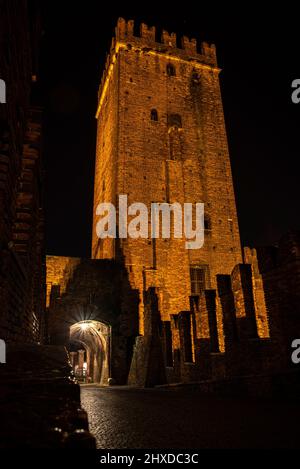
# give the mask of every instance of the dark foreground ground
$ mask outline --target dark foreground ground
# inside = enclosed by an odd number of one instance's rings
[[[270,401],[259,399],[221,398],[199,395],[196,391],[182,389],[178,390],[158,389],[141,390],[129,388],[106,388],[83,386],[81,390],[82,406],[88,413],[91,431],[97,439],[97,447],[109,449],[140,448],[154,449],[159,448],[196,448],[300,448],[299,424],[300,420],[300,404],[295,402]]]

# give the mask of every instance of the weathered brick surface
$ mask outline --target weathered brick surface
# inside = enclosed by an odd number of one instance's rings
[[[43,168],[41,158],[41,109],[31,106],[30,97],[32,86],[32,79],[36,74],[37,47],[41,33],[39,19],[35,8],[29,9],[27,0],[2,0],[0,6],[0,78],[5,80],[7,93],[6,99],[7,103],[0,105],[0,337],[10,342],[22,341],[28,342],[39,341],[43,333],[41,325],[45,308],[45,264],[44,241],[43,186]],[[29,27],[31,19],[33,28]]]
[[[176,35],[164,32],[161,43],[155,41],[155,30],[141,25],[141,37],[133,37],[133,23],[120,19],[118,25],[99,92],[98,122],[94,209],[93,243],[92,254],[94,258],[113,258],[120,249],[125,258],[132,286],[140,291],[140,333],[144,332],[143,317],[143,298],[144,280],[143,271],[155,268],[159,282],[151,286],[160,287],[160,310],[162,319],[168,321],[172,315],[189,308],[190,284],[189,268],[192,263],[208,265],[207,288],[216,287],[215,278],[217,273],[229,274],[236,263],[241,262],[241,254],[238,226],[219,84],[219,74],[214,46],[203,43],[199,54],[194,40],[182,39],[183,49],[176,48]],[[168,240],[159,239],[154,243],[149,240],[120,240],[116,251],[115,240],[98,241],[96,234],[96,207],[101,202],[116,202],[119,194],[128,194],[128,203],[143,202],[150,208],[151,202],[193,202],[204,202],[210,229],[206,231],[205,242],[203,249],[192,251],[185,250],[185,241],[172,238]],[[182,128],[172,125],[170,116],[176,114],[181,116]],[[175,69],[175,76],[168,76],[167,69],[170,63]],[[157,110],[158,121],[151,120],[151,109]]]
[[[73,275],[75,269],[80,262],[80,258],[75,258],[59,256],[47,256],[47,284],[46,282],[47,290],[47,308],[50,304],[50,299],[51,291],[53,286],[59,286],[59,294],[64,294],[66,290],[68,283],[71,279]]]

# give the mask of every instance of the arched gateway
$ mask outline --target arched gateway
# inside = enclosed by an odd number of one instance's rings
[[[107,384],[111,376],[111,326],[97,321],[81,321],[70,326],[70,341],[69,350],[72,364],[76,377],[80,380],[87,383],[95,383],[103,385]]]
[[[122,265],[114,261],[102,260],[92,260],[64,257],[47,257],[48,316],[48,323],[49,343],[59,345],[64,345],[69,351],[71,360],[80,380],[107,385],[110,377],[117,384],[126,384],[130,366],[135,338],[138,334],[138,306],[139,300],[138,293],[131,288],[129,284],[127,274]]]

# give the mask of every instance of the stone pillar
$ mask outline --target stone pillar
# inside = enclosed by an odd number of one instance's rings
[[[158,305],[158,290],[152,287],[144,292],[145,321],[144,319],[145,329],[145,335],[137,338],[134,349],[132,362],[127,384],[136,385],[143,387],[151,387],[157,384],[164,384],[166,381],[166,376],[162,343],[160,335],[161,320],[160,319],[160,313]]]
[[[233,291],[232,293],[231,279],[230,275],[217,275],[217,280],[218,298],[220,305],[221,312],[223,324],[224,338],[224,351],[228,351],[232,345],[238,341],[238,335],[236,317],[234,298]]]
[[[75,371],[76,360],[77,354],[77,352],[69,352],[70,360],[72,366]]]
[[[84,362],[84,358],[85,350],[79,350],[78,353],[78,367],[81,369],[83,369]]]
[[[257,338],[257,330],[254,301],[252,283],[252,278],[251,265],[247,264],[239,264],[234,267],[231,275],[232,287],[234,298],[238,332],[240,339]]]
[[[264,287],[263,283],[263,279],[259,269],[257,254],[256,249],[251,249],[246,247],[244,250],[245,263],[251,264],[252,275],[253,293],[254,297],[256,318],[258,334],[260,338],[270,338],[268,311],[266,305]]]
[[[193,343],[192,326],[191,317],[191,313],[188,311],[181,311],[178,316],[179,324],[180,342],[180,346],[182,353],[184,363],[190,363],[194,362]]]
[[[199,299],[199,303],[198,308],[195,312],[196,325],[196,329],[197,339],[199,339],[200,351],[202,353],[219,352],[218,336],[218,332],[216,314],[216,294],[215,290],[205,290]]]
[[[172,337],[171,322],[169,321],[163,321],[162,324],[162,336],[164,355],[165,359],[165,363],[167,367],[172,367],[173,365],[173,358],[172,341]]]

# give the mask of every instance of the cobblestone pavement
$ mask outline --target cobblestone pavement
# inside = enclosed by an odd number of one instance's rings
[[[200,395],[190,390],[176,390],[158,389],[140,390],[126,387],[104,388],[87,386],[81,388],[82,407],[88,412],[91,432],[95,435],[98,448],[118,449],[129,448],[146,448],[150,449],[163,448],[227,448],[254,447],[263,448],[286,447],[291,448],[300,446],[298,426],[300,419],[300,403],[270,402],[265,400],[233,398],[219,398]]]

